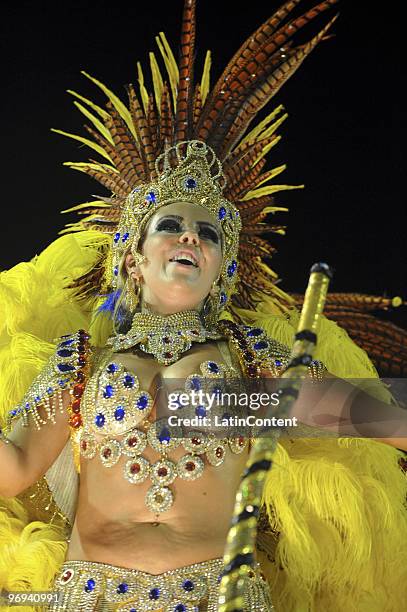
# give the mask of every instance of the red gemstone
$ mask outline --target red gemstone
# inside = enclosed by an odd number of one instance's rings
[[[128,445],[129,447],[133,447],[137,445],[138,441],[138,438],[135,436],[134,436],[128,439]]]
[[[173,357],[173,353],[169,351],[164,353],[164,357],[168,359]]]
[[[71,417],[70,421],[70,425],[74,428],[79,428],[82,424],[82,419],[80,414],[73,414]]]
[[[77,361],[77,363],[80,367],[84,367],[86,365],[86,361],[83,357],[79,357]]]
[[[112,452],[110,448],[106,448],[103,452],[103,457],[107,459],[108,458],[111,456]]]
[[[195,463],[191,461],[188,461],[185,466],[186,470],[192,472],[190,471],[194,471],[196,466],[195,467]]]
[[[191,334],[195,336],[198,336],[199,334],[200,333],[196,330],[191,330]]]
[[[169,337],[165,337],[162,339],[163,343],[169,344],[170,343],[170,339]]]
[[[79,354],[84,354],[86,352],[86,348],[84,344],[82,344],[82,343],[78,345],[77,349]]]
[[[80,383],[85,381],[85,375],[83,371],[79,371],[76,373],[75,380]]]
[[[167,475],[168,473],[168,472],[167,468],[163,467],[162,467],[158,469],[158,476],[163,477]]]
[[[246,351],[243,354],[243,356],[246,362],[252,362],[254,359],[253,355],[250,352]]]
[[[132,474],[136,474],[140,472],[141,467],[139,463],[135,463],[131,465],[130,470],[130,471]]]
[[[61,578],[62,581],[64,582],[70,579],[72,575],[72,571],[70,570],[66,570]]]
[[[76,385],[75,385],[73,389],[73,393],[74,397],[79,398],[81,398],[83,394],[84,389],[84,385],[80,384]]]
[[[250,364],[247,368],[247,372],[249,376],[250,377],[254,378],[254,377],[258,376],[259,372],[257,364]]]
[[[82,450],[86,451],[88,445],[86,441],[84,440],[81,441],[81,446]]]
[[[239,436],[238,441],[239,446],[244,446],[245,442],[245,438],[243,436]]]
[[[191,440],[192,444],[196,445],[200,445],[201,441],[199,438],[193,437]]]
[[[219,458],[223,457],[224,451],[222,447],[217,447],[215,451],[215,455]]]
[[[73,413],[78,414],[80,413],[80,408],[81,400],[79,399],[75,399],[72,403],[71,408]]]

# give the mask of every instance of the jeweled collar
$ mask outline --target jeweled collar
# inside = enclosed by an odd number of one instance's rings
[[[116,353],[136,346],[145,352],[153,355],[160,364],[169,365],[176,362],[184,352],[190,349],[194,342],[202,343],[212,339],[219,339],[222,335],[215,328],[207,329],[203,324],[198,312],[194,310],[189,310],[167,315],[162,315],[150,312],[135,313],[131,328],[126,334],[119,334],[109,339],[107,343]]]

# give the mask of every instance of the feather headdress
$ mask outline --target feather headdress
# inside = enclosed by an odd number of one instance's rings
[[[284,165],[266,171],[266,155],[279,141],[277,130],[286,117],[280,105],[249,131],[252,122],[327,33],[335,17],[307,42],[296,46],[294,39],[296,34],[319,15],[335,4],[336,0],[326,0],[299,16],[292,17],[292,13],[301,0],[291,0],[282,5],[238,50],[211,89],[209,82],[211,55],[207,52],[203,73],[199,83],[194,80],[195,0],[185,0],[183,15],[179,59],[177,63],[164,34],[160,33],[156,40],[165,69],[165,74],[160,71],[155,53],[150,53],[153,90],[150,94],[145,87],[143,69],[138,65],[138,90],[129,84],[127,105],[95,78],[85,73],[108,97],[106,110],[74,92],[75,104],[91,123],[85,127],[91,139],[55,130],[87,145],[102,157],[104,161],[66,162],[70,167],[90,175],[112,192],[112,197],[100,199],[71,208],[86,216],[80,222],[70,225],[66,231],[96,230],[116,235],[131,194],[142,185],[145,192],[147,186],[158,179],[156,160],[170,148],[175,148],[183,141],[200,141],[213,151],[222,166],[225,180],[222,197],[236,206],[241,222],[241,232],[238,247],[239,279],[233,302],[234,307],[253,308],[262,295],[272,296],[282,309],[293,305],[293,300],[276,285],[277,275],[268,267],[269,259],[275,250],[264,235],[270,233],[284,233],[284,226],[269,222],[269,214],[286,209],[274,206],[273,193],[297,187],[271,182],[285,169]],[[105,261],[76,281],[77,291],[83,294],[106,292],[112,288],[112,257],[105,256]]]

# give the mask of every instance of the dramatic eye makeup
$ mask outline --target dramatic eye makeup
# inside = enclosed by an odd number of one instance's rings
[[[156,231],[166,231],[177,232],[181,231],[181,225],[179,221],[175,218],[173,217],[164,217],[160,219],[156,225]]]
[[[183,217],[172,215],[162,217],[158,220],[155,227],[156,231],[165,231],[177,233],[184,231],[183,226]],[[220,235],[217,227],[210,223],[202,221],[197,221],[196,225],[198,228],[198,234],[201,239],[206,240],[210,240],[216,244],[220,244]]]

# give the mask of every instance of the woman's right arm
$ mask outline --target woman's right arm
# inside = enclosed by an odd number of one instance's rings
[[[39,480],[51,466],[65,446],[70,434],[68,406],[70,402],[70,394],[66,389],[62,394],[63,410],[59,409],[53,402],[59,403],[56,396],[51,401],[51,408],[54,413],[55,423],[50,420],[45,409],[37,406],[37,410],[45,423],[38,430],[32,416],[29,415],[27,426],[24,426],[22,419],[18,420],[10,433],[6,437],[0,436],[0,495],[4,497],[14,497]]]

